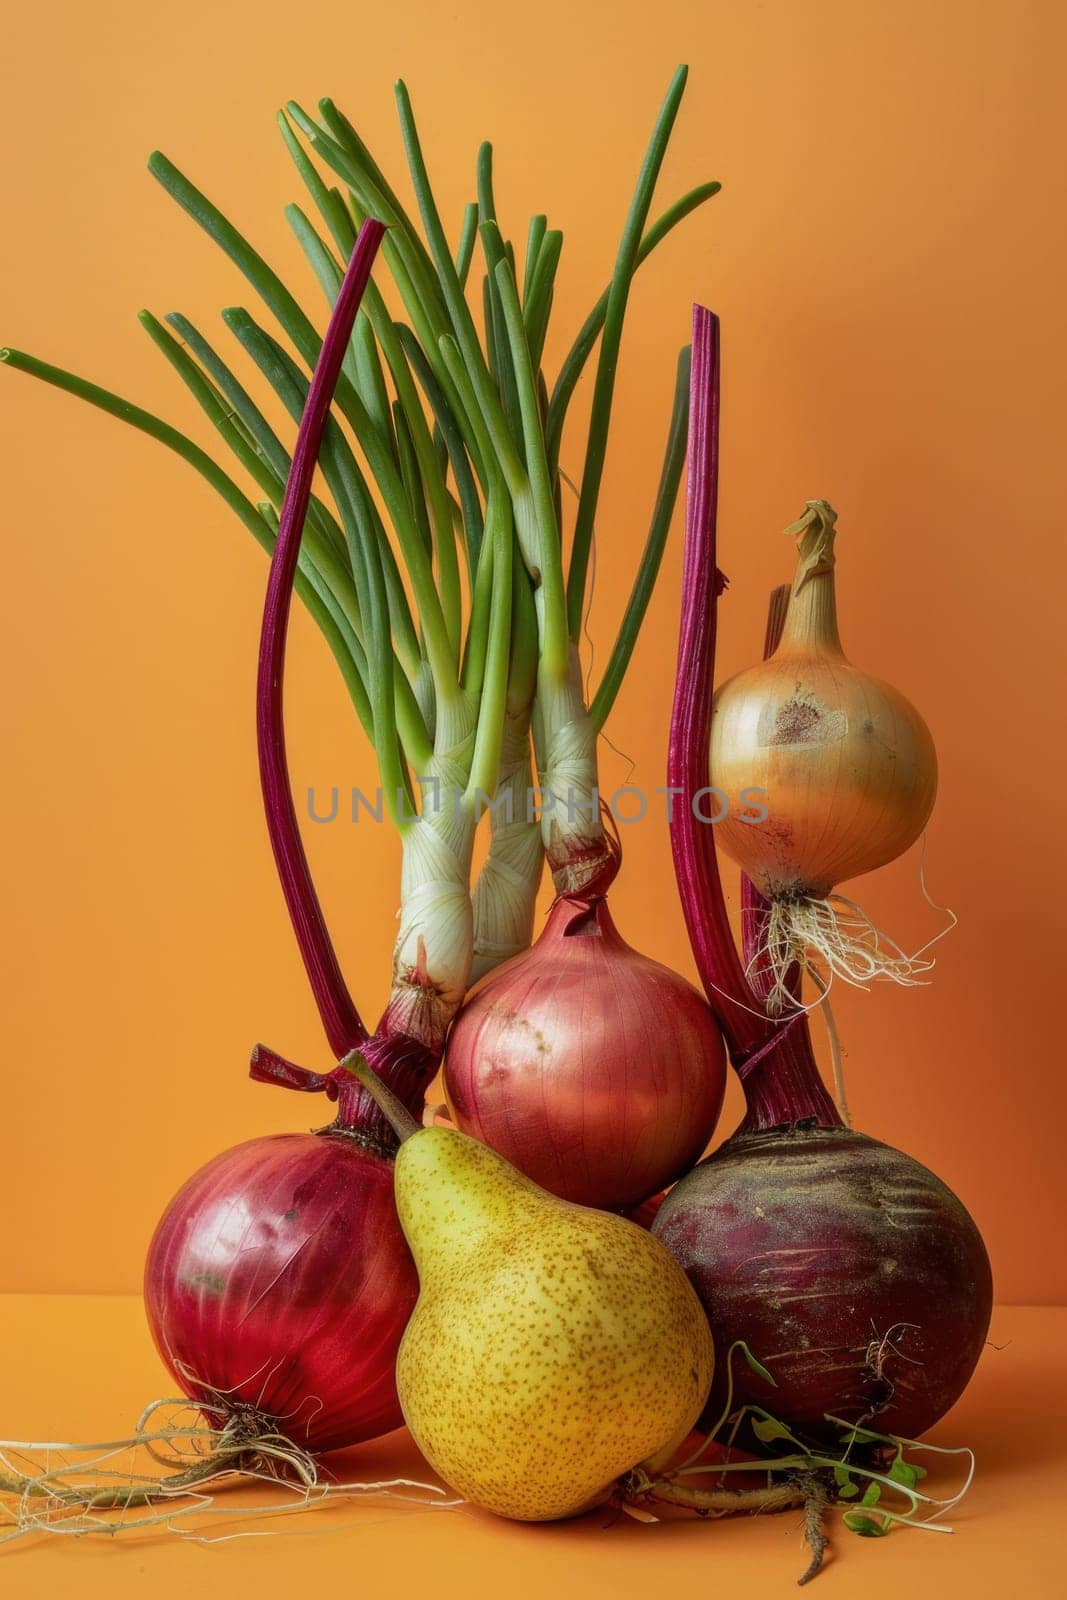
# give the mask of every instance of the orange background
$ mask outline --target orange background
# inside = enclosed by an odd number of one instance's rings
[[[186,4],[163,15],[125,0],[39,0],[10,19],[0,105],[6,167],[1,337],[135,397],[211,443],[193,404],[133,321],[137,308],[181,309],[213,331],[215,310],[252,292],[143,170],[157,144],[242,225],[322,321],[321,303],[280,212],[300,190],[272,122],[284,98],[334,94],[393,172],[401,158],[390,88],[398,72],[410,83],[445,215],[454,224],[471,193],[477,140],[494,137],[503,219],[521,240],[529,212],[544,208],[566,234],[549,367],[604,283],[643,144],[673,66],[686,59],[693,69],[660,199],[714,176],[726,187],[641,270],[625,347],[591,627],[599,663],[606,659],[654,492],[673,371],[694,297],[721,313],[724,332],[722,562],[733,582],[722,612],[721,668],[734,671],[758,652],[767,587],[789,576],[790,552],[778,531],[814,495],[838,505],[845,646],[920,704],[938,740],[943,782],[927,848],[930,891],[961,915],[929,989],[838,995],[856,1124],[928,1161],[970,1204],[989,1242],[1003,1302],[1062,1301],[1067,1261],[1048,1244],[1063,1175],[1062,493],[1064,14],[1059,4],[960,0],[658,0],[657,4],[319,6]],[[314,1121],[319,1108],[246,1082],[247,1049],[259,1037],[309,1065],[327,1059],[274,879],[259,809],[251,705],[265,563],[248,536],[182,463],[73,400],[0,372],[5,469],[3,892],[4,1094],[0,1163],[8,1203],[0,1248],[0,1290],[133,1291],[150,1231],[165,1200],[195,1165],[239,1138]],[[386,993],[398,857],[390,835],[341,823],[311,831],[312,857],[354,990],[372,1016]],[[602,783],[662,784],[678,599],[679,525],[632,674],[608,731]],[[294,627],[289,703],[295,789],[374,782],[372,764],[325,648],[302,615]],[[626,829],[627,865],[614,898],[620,927],[652,954],[691,972],[662,825]],[[912,946],[940,925],[920,898],[916,853],[862,886],[874,916]]]

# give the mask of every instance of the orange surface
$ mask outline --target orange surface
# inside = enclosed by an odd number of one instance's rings
[[[607,1527],[601,1514],[552,1527],[511,1525],[470,1509],[413,1514],[380,1501],[269,1524],[276,1537],[262,1537],[264,1524],[243,1524],[223,1514],[194,1528],[202,1539],[255,1530],[252,1536],[210,1545],[183,1542],[175,1533],[134,1534],[115,1541],[36,1536],[0,1549],[0,1581],[9,1600],[44,1600],[45,1596],[171,1597],[302,1592],[458,1596],[574,1597],[721,1594],[759,1599],[788,1595],[806,1564],[799,1515],[641,1525],[627,1519]],[[832,1524],[833,1556],[812,1592],[823,1600],[909,1595],[909,1600],[980,1600],[1009,1593],[1017,1600],[1049,1600],[1062,1593],[1059,1488],[1067,1435],[1067,1388],[1062,1381],[1067,1309],[1002,1308],[996,1315],[987,1351],[968,1395],[931,1436],[943,1445],[969,1444],[979,1461],[974,1487],[951,1517],[953,1537],[901,1528],[883,1540],[863,1540]],[[112,1439],[131,1428],[147,1398],[170,1392],[133,1297],[0,1297],[0,1413],[9,1439]],[[406,1434],[399,1433],[330,1461],[347,1483],[401,1477],[434,1482]]]
[[[158,144],[228,209],[323,314],[281,214],[299,188],[272,122],[284,98],[334,94],[394,172],[401,157],[390,80],[408,78],[450,226],[471,194],[478,138],[496,139],[500,204],[515,235],[542,206],[567,231],[549,368],[604,282],[641,150],[671,70],[683,58],[693,71],[662,189],[663,201],[709,175],[726,187],[640,274],[625,348],[591,625],[597,663],[605,662],[654,489],[674,365],[694,297],[722,314],[724,346],[722,561],[734,581],[723,608],[722,667],[732,671],[757,654],[767,588],[791,571],[780,530],[812,495],[838,505],[845,645],[923,708],[939,744],[943,781],[927,849],[930,891],[961,915],[930,988],[839,996],[856,1122],[932,1164],[971,1205],[989,1241],[1003,1301],[1058,1302],[1067,1292],[1067,1257],[1048,1251],[1048,1218],[1062,1194],[1063,708],[1062,374],[1065,369],[1062,68],[1067,16],[1056,0],[766,0],[693,0],[365,5],[295,9],[279,0],[153,8],[123,0],[36,0],[8,17],[0,99],[5,159],[1,337],[109,383],[208,438],[189,399],[133,321],[138,307],[181,308],[213,329],[216,309],[252,293],[145,173],[144,158]],[[316,1108],[246,1082],[245,1061],[257,1037],[312,1065],[326,1059],[271,868],[257,797],[251,700],[264,559],[206,488],[156,446],[19,375],[0,371],[5,497],[0,676],[5,686],[3,952],[5,1079],[0,1168],[18,1206],[0,1240],[0,1289],[132,1292],[155,1216],[191,1168],[240,1137],[315,1120]],[[372,1015],[386,993],[397,854],[389,836],[341,825],[313,830],[310,846],[353,988]],[[604,786],[662,783],[676,620],[679,534],[604,753]],[[295,788],[374,781],[332,662],[302,616],[295,625],[290,702]],[[614,901],[618,922],[652,954],[691,971],[660,823],[624,828],[628,862]],[[916,853],[863,885],[869,909],[905,943],[921,943],[941,921],[920,899]],[[777,1527],[723,1536],[723,1549],[759,1541],[787,1576],[796,1552]],[[550,1566],[592,1535],[560,1534]]]

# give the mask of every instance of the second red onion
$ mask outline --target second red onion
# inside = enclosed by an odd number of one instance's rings
[[[725,1054],[718,1029],[703,997],[681,976],[632,949],[616,930],[605,899],[560,898],[533,948],[496,971],[477,988],[453,1024],[446,1052],[445,1093],[459,1128],[482,1140],[549,1191],[576,1203],[614,1210],[636,1205],[690,1168],[705,1149],[721,1109],[725,1078]]]

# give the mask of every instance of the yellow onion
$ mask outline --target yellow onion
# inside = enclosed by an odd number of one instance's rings
[[[787,971],[794,962],[816,965],[856,982],[881,975],[911,982],[918,966],[878,932],[857,905],[831,893],[837,885],[897,859],[920,835],[932,810],[937,780],[936,756],[930,733],[918,712],[899,691],[850,664],[842,648],[837,625],[833,550],[836,514],[826,502],[815,500],[786,532],[798,537],[799,558],[780,642],[769,658],[726,681],[714,698],[710,751],[711,781],[730,806],[716,828],[716,840],[770,902],[760,952],[781,980],[776,997],[783,1004]]]

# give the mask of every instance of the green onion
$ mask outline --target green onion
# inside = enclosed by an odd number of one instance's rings
[[[466,205],[455,239],[447,236],[407,88],[396,85],[397,110],[417,212],[412,213],[354,126],[329,99],[311,116],[293,101],[278,115],[278,129],[311,207],[291,204],[285,212],[320,291],[332,307],[359,228],[370,215],[387,224],[375,281],[369,284],[345,354],[320,455],[321,487],[310,499],[296,587],[337,658],[361,722],[375,743],[387,805],[405,842],[405,885],[393,1002],[418,1037],[439,1038],[467,983],[473,937],[476,973],[528,943],[541,858],[537,824],[527,813],[533,729],[540,787],[559,796],[566,781],[591,799],[596,790],[596,737],[618,694],[655,582],[678,491],[685,427],[684,378],[680,382],[650,531],[608,666],[588,708],[575,646],[605,464],[616,369],[632,275],[676,225],[719,188],[703,183],[647,225],[656,183],[686,81],[679,68],[657,121],[631,203],[608,288],[587,317],[557,375],[542,370],[564,237],[537,211],[530,220],[521,266],[498,226],[491,145],[480,147],[474,176],[477,201]],[[290,464],[289,446],[268,421],[255,389],[186,317],[143,313],[142,324],[259,498],[258,505],[199,444],[126,401],[33,358],[5,352],[8,363],[67,390],[160,440],[206,478],[266,551],[272,549]],[[153,176],[244,275],[278,325],[275,335],[242,308],[224,310],[223,321],[294,428],[302,414],[322,337],[302,303],[235,224],[163,154],[148,161]],[[558,887],[565,891],[593,880],[611,855],[598,814],[542,827]],[[559,462],[572,395],[600,338],[588,437],[566,442],[585,456],[576,521],[570,533],[562,521]],[[499,785],[522,807],[510,823],[493,812],[490,855],[470,900],[470,862],[479,815]],[[485,313],[481,332],[466,293],[478,277]],[[471,272],[480,239],[485,276]]]

